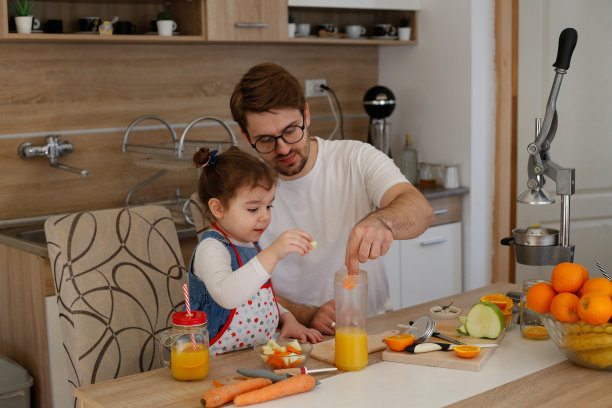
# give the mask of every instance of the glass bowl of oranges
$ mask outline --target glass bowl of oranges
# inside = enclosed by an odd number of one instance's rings
[[[612,323],[606,323],[598,325],[591,325],[583,322],[569,323],[560,321],[556,319],[549,313],[540,315],[542,322],[547,330],[550,337],[558,348],[568,359],[574,363],[585,367],[612,371]]]

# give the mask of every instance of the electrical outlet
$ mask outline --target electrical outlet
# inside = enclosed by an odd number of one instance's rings
[[[325,96],[326,92],[325,90],[321,88],[321,85],[326,85],[326,79],[312,79],[310,80],[305,80],[305,95],[308,99],[308,97],[320,97]]]

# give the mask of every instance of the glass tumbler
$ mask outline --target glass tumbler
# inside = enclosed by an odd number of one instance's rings
[[[334,292],[336,315],[335,350],[335,366],[344,371],[356,371],[361,370],[367,366],[368,360],[366,322],[367,312],[367,272],[360,270],[358,275],[348,275],[346,269],[336,272],[334,279]]]
[[[520,306],[520,329],[523,337],[533,339],[548,339],[548,333],[541,320],[540,315],[531,309],[527,303],[526,298],[527,293],[530,287],[540,282],[547,282],[539,279],[532,279],[530,280],[524,280],[523,285]]]
[[[160,363],[164,366],[170,366],[173,377],[178,380],[199,380],[205,378],[209,371],[209,343],[206,314],[201,311],[192,311],[190,315],[186,310],[172,314],[173,327],[162,333],[159,339],[159,353]],[[171,355],[168,361],[168,354]]]

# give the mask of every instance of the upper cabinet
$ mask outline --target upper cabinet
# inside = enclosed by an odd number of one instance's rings
[[[16,33],[13,17],[15,0],[0,0],[0,41],[7,42],[23,41],[84,42],[128,42],[132,43],[161,42],[255,42],[276,43],[285,42],[319,44],[370,44],[375,45],[416,44],[418,36],[418,12],[421,0],[197,0],[36,0],[32,14],[40,21],[40,27],[29,34]],[[100,35],[94,30],[84,30],[78,20],[85,18],[97,17],[101,20],[111,20],[116,15],[121,23],[114,25],[123,29],[110,35]],[[411,35],[408,40],[400,41],[393,34],[386,37],[376,36],[374,27],[378,24],[388,24],[396,28],[403,22],[409,21]],[[169,13],[178,25],[172,36],[157,35],[155,21],[160,10]],[[297,23],[307,23],[311,25],[310,35],[301,37],[289,38],[288,29],[289,15]],[[349,25],[359,25],[365,28],[366,34],[358,38],[346,38],[345,29]],[[317,36],[317,25],[332,24],[336,30],[329,35]]]
[[[288,34],[287,26],[288,16],[286,0],[206,0],[206,39],[210,41],[249,41],[262,42],[288,40]]]

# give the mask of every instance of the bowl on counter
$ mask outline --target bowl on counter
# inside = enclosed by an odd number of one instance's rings
[[[270,354],[270,350],[265,348],[271,342],[254,346],[254,350],[258,357],[269,369],[273,370],[290,368],[303,367],[308,360],[312,351],[312,344],[305,342],[299,341],[292,339],[280,338],[274,341],[280,348],[274,353]],[[298,341],[300,348],[299,353],[292,351],[291,347],[287,350],[287,346],[294,341]]]
[[[593,325],[582,323],[566,323],[558,321],[550,314],[541,314],[540,317],[552,340],[562,353],[572,362],[579,365],[590,368],[612,371],[612,323],[608,323],[600,325]]]

